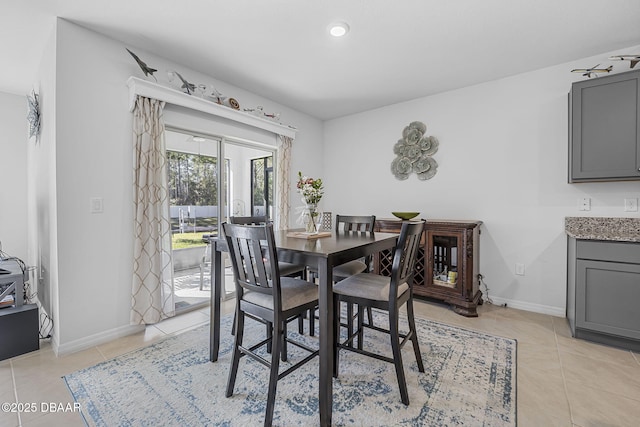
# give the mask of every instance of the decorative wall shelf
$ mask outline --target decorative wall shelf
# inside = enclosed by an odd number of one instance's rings
[[[252,115],[248,113],[233,109],[199,97],[181,92],[175,89],[134,77],[131,77],[126,81],[129,88],[129,105],[130,111],[133,111],[137,95],[159,100],[171,104],[187,108],[220,117],[273,133],[295,138],[296,133],[296,129],[270,120]]]

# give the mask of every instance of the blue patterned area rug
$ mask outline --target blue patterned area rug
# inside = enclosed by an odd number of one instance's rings
[[[394,365],[347,351],[340,352],[340,377],[334,380],[333,425],[380,426],[516,426],[516,341],[416,318],[418,332],[426,373],[419,373],[410,343],[402,350],[409,391],[410,406],[401,404]],[[230,331],[233,316],[224,316],[222,320],[222,336],[220,357],[217,363],[208,362],[209,330],[208,325],[181,334],[64,377],[72,396],[81,406],[86,423],[90,426],[258,426],[263,424],[268,382],[268,369],[249,358],[242,358],[233,397],[225,398],[225,393],[232,342]],[[318,399],[318,358],[278,382],[274,421],[275,426],[319,426]],[[391,353],[386,334],[366,330],[364,345]],[[250,330],[245,335],[245,344],[258,341],[265,333],[263,324],[247,320]],[[289,345],[289,361],[299,360],[296,346]],[[301,340],[317,347],[317,338],[304,335]],[[381,326],[386,318],[375,314],[375,322]],[[291,329],[297,330],[297,322],[292,322]],[[291,330],[289,334],[301,338]]]

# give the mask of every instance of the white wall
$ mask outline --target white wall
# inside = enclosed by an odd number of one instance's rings
[[[519,308],[563,316],[565,311],[566,263],[565,216],[639,216],[635,213],[623,212],[623,198],[640,196],[640,185],[636,182],[567,184],[568,138],[567,96],[572,82],[583,78],[569,70],[605,62],[609,55],[639,51],[637,46],[630,48],[462,89],[415,100],[325,122],[325,194],[323,209],[346,214],[374,214],[381,218],[392,217],[390,211],[420,211],[423,218],[475,219],[483,221],[480,251],[480,266],[492,300]],[[429,181],[419,181],[414,173],[407,181],[397,181],[390,171],[394,145],[401,136],[402,129],[412,121],[423,121],[427,126],[427,134],[437,136],[441,147],[434,157],[439,165],[437,175]],[[577,199],[584,196],[592,198],[592,211],[582,212],[577,211]],[[515,263],[525,263],[525,276],[515,276]],[[628,71],[628,62],[614,64],[615,71]]]
[[[26,96],[21,96],[0,92],[0,128],[2,132],[0,139],[0,241],[2,251],[10,255],[27,261],[27,219],[26,215],[27,199],[27,172],[26,168],[27,144],[34,141],[28,141],[27,108]]]
[[[40,79],[46,80],[55,75],[55,115],[54,140],[45,148],[54,152],[36,154],[29,159],[29,170],[34,169],[47,160],[55,160],[55,165],[46,165],[55,178],[46,183],[39,179],[35,180],[34,194],[48,193],[55,199],[46,206],[33,202],[37,209],[36,218],[30,225],[37,229],[39,218],[48,218],[54,231],[48,231],[47,236],[57,235],[55,250],[51,255],[50,284],[54,308],[54,350],[60,353],[73,351],[130,333],[129,316],[131,297],[133,215],[132,210],[132,115],[129,111],[126,81],[129,76],[141,77],[141,71],[125,49],[124,44],[60,19],[56,26],[54,49],[55,60],[47,62]],[[292,181],[298,169],[308,169],[321,173],[322,167],[322,125],[320,121],[173,63],[159,56],[128,46],[157,71],[158,80],[166,79],[166,70],[177,69],[188,79],[197,83],[213,82],[222,93],[232,95],[244,106],[264,105],[265,111],[279,111],[283,121],[299,128],[293,150]],[[93,197],[103,197],[104,214],[89,213],[89,200]],[[204,129],[214,135],[216,129]]]
[[[622,198],[640,196],[637,182],[567,185],[567,94],[571,81],[581,78],[568,70],[602,61],[609,53],[600,56],[330,121],[323,125],[320,121],[132,46],[127,46],[158,71],[161,80],[168,69],[177,69],[193,82],[213,83],[223,94],[235,97],[243,107],[264,106],[265,111],[280,111],[282,120],[299,128],[292,152],[292,187],[298,171],[326,180],[326,194],[321,207],[336,213],[371,213],[388,218],[392,210],[420,210],[426,218],[471,218],[485,221],[481,243],[481,268],[494,300],[534,311],[564,313],[566,261],[563,220],[566,215],[578,215],[576,200],[586,194],[594,199],[590,216],[622,216]],[[64,354],[132,332],[129,322],[132,264],[132,177],[131,126],[126,78],[142,74],[123,44],[60,19],[43,56],[38,82],[43,102],[43,136],[39,145],[28,146],[28,259],[43,264],[43,281],[50,287],[54,320],[54,350]],[[442,146],[435,157],[441,166],[431,181],[421,182],[414,177],[400,183],[389,173],[393,147],[405,125],[414,120],[426,122],[429,134],[439,137]],[[104,198],[104,214],[89,214],[89,198]],[[512,274],[515,262],[526,263],[526,277]],[[299,197],[292,191],[291,208],[299,205]]]
[[[28,174],[27,202],[28,236],[28,264],[36,267],[37,298],[40,303],[40,309],[50,316],[54,316],[58,312],[57,297],[57,229],[55,225],[57,221],[55,164],[56,152],[55,124],[56,120],[55,81],[55,61],[56,43],[55,30],[52,29],[41,58],[34,87],[39,94],[41,111],[41,125],[40,136],[37,142],[28,144],[26,169]],[[57,335],[58,324],[53,322],[53,336]]]

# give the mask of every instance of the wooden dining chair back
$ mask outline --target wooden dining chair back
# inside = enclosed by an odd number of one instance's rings
[[[343,349],[352,351],[394,364],[398,381],[402,403],[409,405],[409,398],[401,353],[401,349],[408,341],[412,342],[418,370],[424,373],[424,368],[415,325],[413,306],[413,279],[416,260],[425,221],[416,222],[403,222],[397,245],[394,251],[391,278],[371,273],[361,273],[347,278],[334,285],[334,305],[338,307],[339,301],[344,301],[348,304],[358,304],[357,329],[353,331],[349,330],[346,339],[340,343],[340,324],[337,315],[333,322],[336,333],[334,371],[334,377],[338,377],[339,367],[339,352]],[[376,352],[371,349],[365,350],[363,344],[365,327],[390,335],[392,357]],[[365,308],[374,308],[388,312],[389,320],[389,330],[369,324],[365,324],[363,320]],[[400,308],[405,304],[409,331],[405,334],[399,331]],[[358,340],[357,348],[352,345],[356,336]]]
[[[349,231],[372,232],[374,228],[376,216],[375,215],[365,216],[357,216],[341,215],[337,214],[336,217],[336,231],[342,231],[346,232]]]
[[[271,426],[275,402],[277,381],[289,374],[318,355],[317,350],[287,337],[285,324],[318,304],[318,287],[302,279],[281,276],[278,265],[276,248],[272,224],[256,225],[243,225],[224,223],[223,227],[233,266],[236,295],[236,330],[226,394],[229,398],[233,393],[240,360],[245,355],[270,368],[268,392],[264,426]],[[265,323],[272,325],[272,330],[263,341],[244,346],[245,316],[260,319]],[[286,341],[310,353],[283,371],[279,373],[279,362],[284,350],[283,345]],[[271,357],[269,361],[256,351],[263,346],[271,346]]]
[[[362,216],[338,215],[336,217],[336,232],[373,232],[373,231],[375,225],[376,215]],[[333,273],[334,281],[338,281],[355,274],[367,271],[370,269],[371,257],[369,256],[360,260],[356,260],[338,266],[334,268]]]
[[[200,286],[199,288],[202,292],[204,285],[204,279],[205,269],[211,265],[211,258],[210,239],[215,238],[215,234],[203,234],[203,240],[206,244],[205,250],[200,262]],[[235,224],[256,225],[267,223],[267,216],[251,216],[249,217],[230,217],[228,221]]]
[[[304,265],[280,262],[279,265],[281,275],[286,276],[299,277],[306,280],[306,266]],[[229,222],[233,224],[248,225],[263,225],[270,222],[266,216],[234,216],[229,218]]]

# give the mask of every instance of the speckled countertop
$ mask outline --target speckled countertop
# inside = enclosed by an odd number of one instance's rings
[[[565,230],[568,235],[577,239],[622,241],[633,242],[640,242],[640,218],[619,218],[597,217],[565,217]]]

